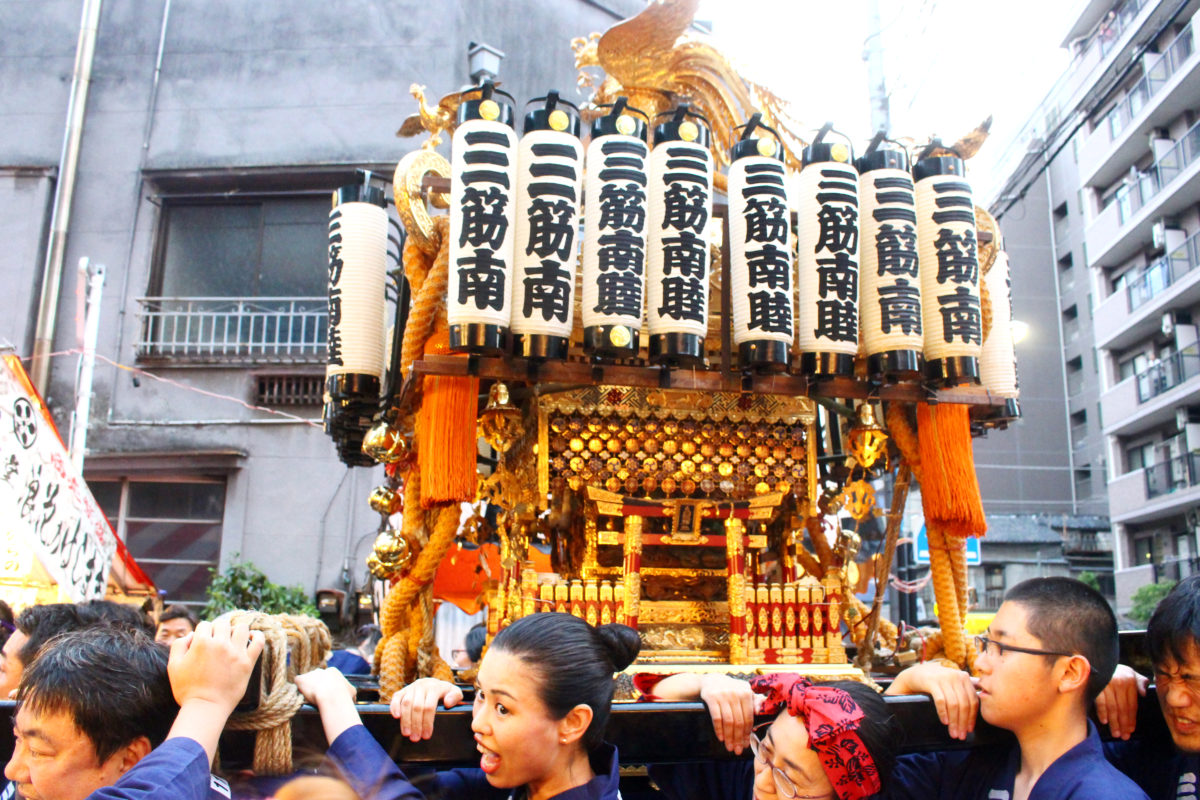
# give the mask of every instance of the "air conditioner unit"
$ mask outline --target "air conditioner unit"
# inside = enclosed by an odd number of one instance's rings
[[[1153,223],[1151,231],[1151,237],[1152,251],[1157,254],[1165,252],[1170,253],[1182,246],[1186,241],[1186,233],[1181,229],[1177,227],[1173,220],[1169,220],[1165,218],[1161,218]]]
[[[1169,138],[1152,134],[1149,138],[1149,148],[1154,160],[1158,161],[1168,154],[1175,146],[1176,142]]]

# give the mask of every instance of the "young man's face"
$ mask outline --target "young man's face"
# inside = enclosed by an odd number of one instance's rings
[[[1195,640],[1189,640],[1183,649],[1181,662],[1168,654],[1155,667],[1156,694],[1162,712],[1175,744],[1179,749],[1189,752],[1200,752],[1200,649]]]
[[[994,655],[989,647],[987,652],[980,653],[975,665],[980,677],[980,709],[982,717],[990,724],[1016,732],[1030,722],[1040,709],[1047,708],[1057,692],[1051,677],[1053,667],[1046,656],[1006,650],[1002,655]],[[987,637],[1000,644],[1040,650],[1049,649],[1039,639],[1028,632],[1026,608],[1021,605],[1004,601],[989,627]]]
[[[99,788],[112,785],[131,766],[129,748],[123,748],[101,764],[98,758],[93,743],[78,727],[69,712],[56,710],[35,713],[25,704],[20,707],[14,719],[14,752],[4,771],[5,777],[14,782],[20,795],[27,800],[82,800]]]

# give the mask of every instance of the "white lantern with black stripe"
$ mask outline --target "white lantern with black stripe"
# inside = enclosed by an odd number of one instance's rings
[[[585,227],[582,266],[582,312],[585,350],[594,357],[623,358],[637,356],[643,313],[645,285],[647,198],[646,160],[649,152],[646,142],[647,118],[643,112],[627,105],[627,98],[622,97],[608,107],[608,114],[593,120],[587,154],[587,178],[585,192]]]
[[[704,358],[704,339],[708,324],[709,234],[712,216],[713,159],[709,151],[710,133],[706,119],[682,105],[655,126],[655,144],[650,157],[648,194],[647,295],[646,310],[650,357],[654,363],[680,365],[701,363]]]
[[[768,371],[786,369],[794,336],[794,271],[790,238],[790,216],[785,185],[784,152],[776,132],[761,124],[761,114],[755,113],[746,124],[739,139],[732,147],[727,192],[729,207],[730,299],[733,321],[732,333],[742,367]]]
[[[452,141],[449,264],[447,303],[450,347],[452,351],[483,354],[504,352],[510,324],[516,213],[517,145],[513,124],[512,98],[486,81],[481,87],[464,92]]]
[[[859,329],[858,315],[859,243],[858,175],[852,164],[852,149],[847,142],[825,142],[824,137],[832,128],[827,124],[804,151],[796,196],[797,218],[799,308],[797,318],[800,372],[816,376],[853,376]]]
[[[996,258],[983,278],[991,311],[990,325],[981,347],[980,366],[981,383],[991,395],[1005,399],[1005,406],[999,418],[1010,419],[1019,417],[1021,412],[1018,402],[1019,387],[1012,322],[1010,266],[1006,252],[998,250]]]
[[[860,333],[867,358],[868,375],[877,379],[907,379],[919,377],[924,368],[921,293],[914,188],[906,152],[898,146],[880,148],[881,137],[857,161],[861,201],[860,248]]]
[[[583,167],[583,149],[579,139],[580,121],[578,109],[554,92],[530,102],[540,104],[526,112],[520,146],[512,314],[513,351],[517,356],[540,359],[566,359],[573,318],[579,207]]]
[[[974,206],[962,159],[948,154],[919,159],[913,169],[918,226],[918,248],[922,281],[922,297],[926,377],[936,384],[947,386],[979,382],[979,358],[982,342],[982,322]]]
[[[374,460],[361,454],[361,441],[377,409],[385,364],[386,296],[388,221],[382,189],[361,184],[343,186],[332,195],[333,206],[329,216],[328,283],[329,310],[327,336],[326,404],[323,413],[326,432],[336,440],[342,461],[349,465],[370,465]]]

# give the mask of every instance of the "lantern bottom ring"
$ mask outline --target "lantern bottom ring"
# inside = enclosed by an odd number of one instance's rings
[[[855,356],[851,354],[831,352],[805,352],[800,354],[799,367],[801,374],[819,376],[842,376],[853,377]]]
[[[704,338],[698,334],[679,332],[671,332],[660,334],[651,334],[649,345],[650,359],[652,363],[674,366],[700,366],[704,360]]]
[[[925,374],[927,381],[939,386],[954,386],[964,384],[980,384],[980,372],[978,358],[974,356],[950,356],[943,358],[926,360]]]
[[[584,350],[591,355],[603,358],[629,358],[637,356],[639,348],[639,330],[626,325],[615,324],[584,327]]]
[[[537,360],[563,360],[567,358],[569,341],[567,337],[549,334],[525,333],[513,333],[513,352],[515,356]]]
[[[466,323],[449,325],[449,349],[453,352],[483,355],[503,355],[507,349],[508,327],[487,323]]]
[[[755,340],[739,343],[739,362],[744,369],[752,369],[759,372],[779,372],[787,369],[789,362],[789,347],[787,342],[772,340]]]
[[[891,380],[902,380],[919,378],[923,373],[925,365],[923,354],[916,350],[890,350],[868,355],[867,364],[868,375],[875,379],[880,378]]]

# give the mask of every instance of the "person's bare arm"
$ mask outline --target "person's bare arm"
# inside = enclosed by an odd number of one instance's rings
[[[434,678],[421,678],[407,685],[393,695],[390,704],[390,713],[400,721],[401,733],[414,742],[432,737],[437,708],[439,703],[446,708],[451,708],[463,700],[462,690],[454,684]]]
[[[754,721],[755,695],[747,682],[721,674],[702,674],[681,673],[661,678],[654,687],[654,696],[658,699],[668,701],[703,701],[710,711],[715,735],[730,751],[740,754],[748,744]]]
[[[1139,697],[1145,695],[1149,682],[1148,678],[1139,674],[1129,666],[1118,664],[1110,681],[1095,702],[1097,717],[1102,724],[1108,724],[1113,737],[1128,740],[1135,730],[1136,726]]]
[[[974,730],[979,704],[975,679],[966,672],[931,662],[914,666],[900,672],[885,693],[889,695],[928,694],[933,701],[941,722],[947,726],[951,738],[963,739]]]
[[[327,741],[330,745],[346,730],[362,722],[355,706],[356,690],[345,678],[340,671],[334,668],[315,669],[295,677],[295,683],[297,688],[308,702],[318,709]]]
[[[215,622],[201,622],[192,633],[172,643],[168,664],[168,673],[173,693],[180,708],[167,738],[188,737],[200,743],[211,761],[215,755],[220,735],[229,716],[244,694],[256,661],[264,646],[263,633],[250,630],[246,623],[230,626],[229,621],[219,620]]]

